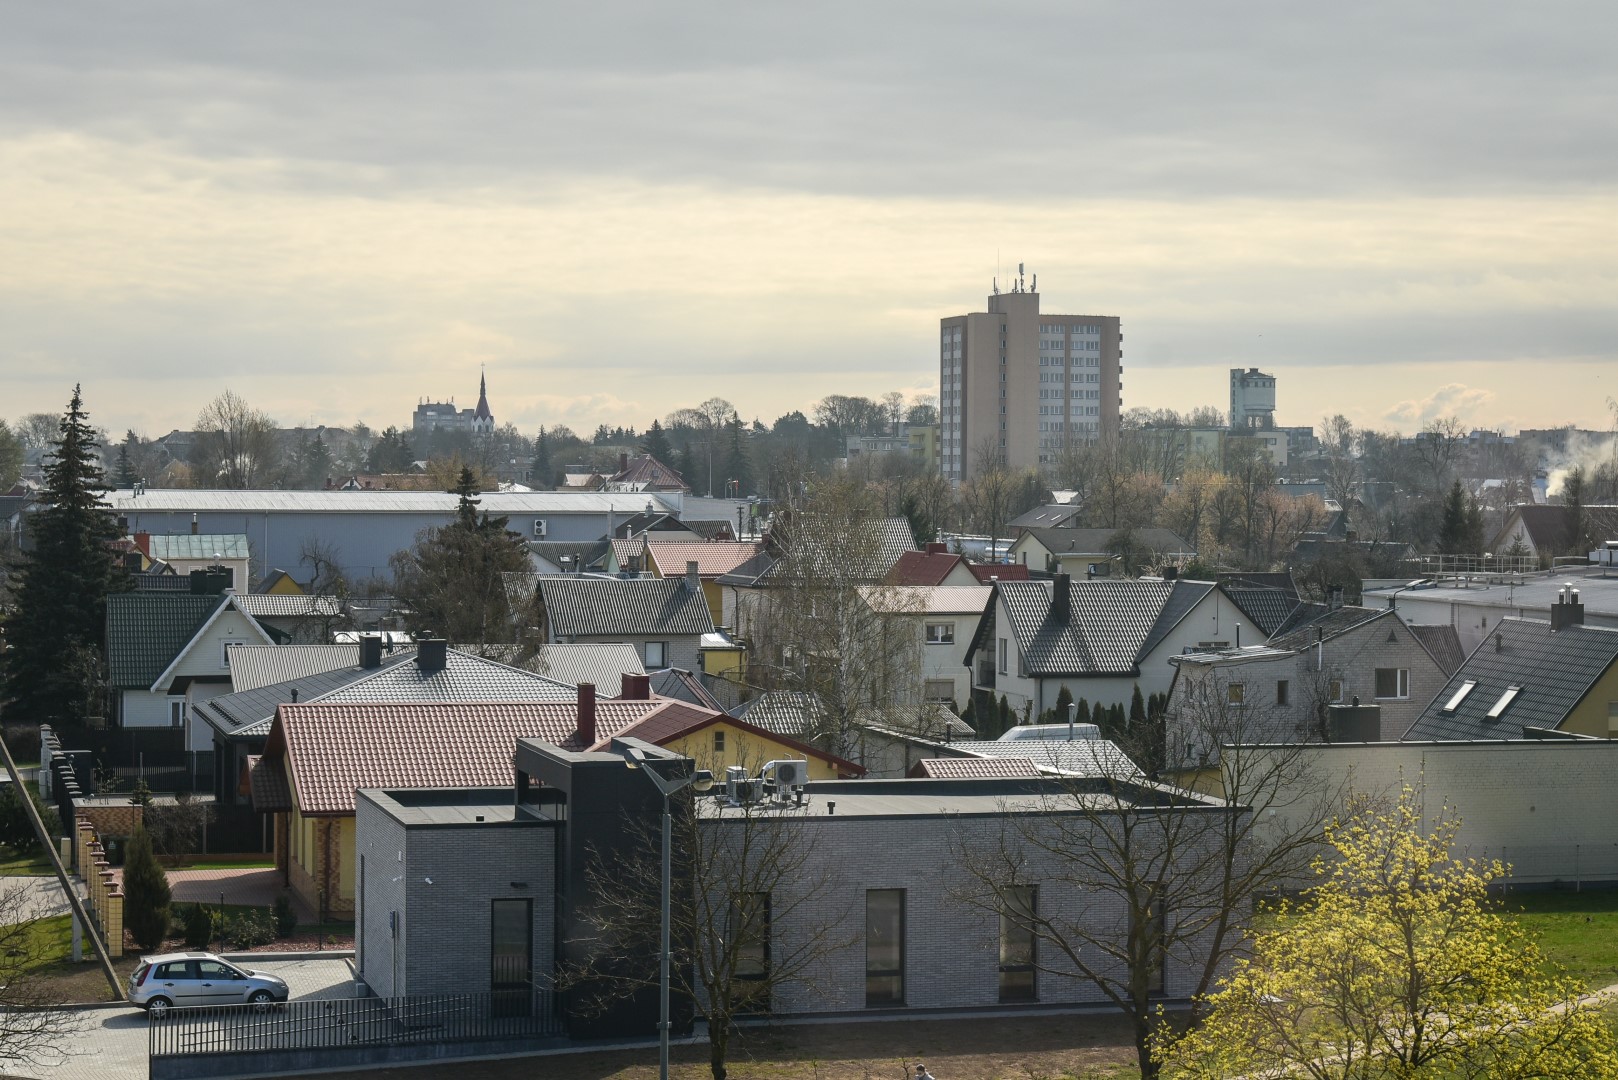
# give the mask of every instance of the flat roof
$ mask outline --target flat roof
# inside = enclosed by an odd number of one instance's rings
[[[1362,596],[1367,607],[1373,598],[1383,600],[1397,592],[1396,603],[1407,599],[1499,607],[1510,607],[1530,613],[1539,608],[1541,618],[1549,618],[1549,609],[1565,584],[1572,583],[1580,592],[1580,600],[1589,612],[1618,616],[1618,572],[1599,566],[1575,566],[1542,573],[1515,575],[1508,574],[1474,575],[1469,585],[1460,580],[1447,578],[1435,584],[1406,589],[1404,581],[1396,586],[1364,587]]]
[[[846,818],[912,818],[945,815],[999,817],[1009,812],[1058,814],[1113,810],[1140,805],[1140,801],[1121,798],[1102,789],[1086,790],[1083,782],[1070,779],[989,778],[915,778],[809,782],[802,807],[794,803],[765,803],[783,815],[810,821]],[[1118,786],[1138,789],[1144,794],[1159,792],[1175,800],[1163,809],[1223,809],[1228,805],[1216,798],[1159,787],[1144,781],[1125,782]],[[698,812],[706,819],[721,820],[738,812],[716,796],[700,800]]]
[[[452,789],[364,789],[357,793],[359,798],[370,801],[391,818],[407,827],[480,826],[494,824],[517,825],[547,824],[531,814],[518,814],[512,787],[498,788]]]
[[[334,491],[245,490],[147,488],[140,496],[125,488],[107,493],[106,499],[118,514],[141,514],[215,512],[246,513],[455,513],[460,497],[452,493],[429,491]],[[564,513],[606,514],[610,511],[626,515],[643,511],[647,501],[655,502],[661,512],[677,512],[678,504],[664,504],[657,493],[550,492],[490,492],[478,494],[479,509],[492,515]]]

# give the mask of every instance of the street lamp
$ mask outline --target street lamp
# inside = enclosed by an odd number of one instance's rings
[[[644,748],[648,744],[634,745],[640,740],[613,740],[613,748],[627,759],[628,767],[642,769],[663,797],[661,832],[661,905],[660,960],[659,1080],[668,1080],[670,1035],[671,919],[671,795],[689,786],[700,792],[710,789],[715,781],[709,770],[696,770],[677,777],[665,777],[652,767]]]

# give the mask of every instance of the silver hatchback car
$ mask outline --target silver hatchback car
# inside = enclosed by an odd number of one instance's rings
[[[276,976],[239,967],[215,954],[204,952],[184,952],[143,957],[130,979],[128,998],[132,1004],[144,1007],[152,1019],[162,1019],[171,1008],[241,1004],[251,1004],[263,1010],[288,1000],[289,988],[285,981]]]

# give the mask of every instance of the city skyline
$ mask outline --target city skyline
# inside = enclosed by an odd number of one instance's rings
[[[1618,229],[1612,71],[1601,51],[1618,18],[1603,4],[1569,4],[1554,19],[1504,4],[1305,10],[1263,3],[1232,13],[1028,6],[1025,34],[979,6],[931,5],[925,16],[834,5],[812,14],[723,7],[546,12],[490,5],[453,15],[432,5],[290,5],[275,12],[179,4],[146,11],[22,10],[0,43],[0,317],[5,416],[60,411],[77,381],[98,424],[156,435],[191,426],[200,407],[228,387],[285,425],[407,424],[417,398],[473,400],[480,365],[501,423],[636,426],[716,395],[766,423],[829,394],[937,394],[937,320],[968,309],[1025,262],[1052,311],[1107,311],[1128,326],[1122,408],[1223,406],[1229,367],[1258,367],[1278,377],[1277,422],[1305,426],[1339,410],[1361,425],[1412,432],[1436,416],[1484,427],[1610,427],[1618,320],[1612,301]]]

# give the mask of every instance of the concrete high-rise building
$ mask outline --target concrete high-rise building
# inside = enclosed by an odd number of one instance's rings
[[[1273,429],[1276,403],[1276,381],[1274,376],[1253,368],[1248,369],[1230,368],[1230,399],[1229,422],[1231,429],[1241,431]]]
[[[1118,316],[1041,314],[1037,287],[1024,287],[1021,265],[1009,292],[1000,292],[997,281],[986,311],[941,319],[940,388],[940,463],[943,476],[953,481],[969,480],[986,455],[998,455],[1010,469],[1048,468],[1066,447],[1088,444],[1117,429],[1121,406],[1121,330]]]

